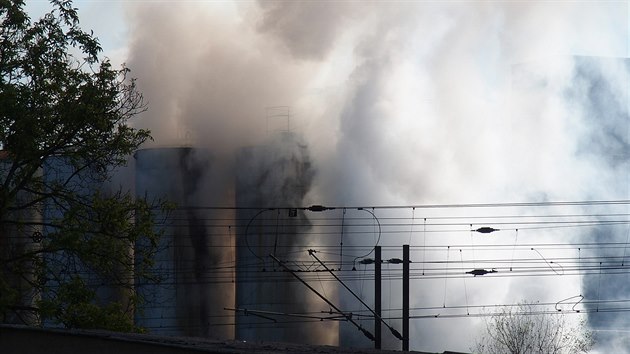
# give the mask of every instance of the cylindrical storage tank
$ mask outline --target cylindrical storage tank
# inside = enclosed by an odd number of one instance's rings
[[[273,254],[283,261],[298,263],[302,261],[312,262],[307,251],[311,244],[322,244],[308,235],[309,221],[302,211],[283,207],[302,206],[304,197],[309,190],[313,174],[306,146],[291,132],[282,132],[267,144],[241,149],[237,155],[236,168],[237,179],[236,188],[236,201],[239,224],[237,246],[237,288],[236,292],[237,322],[237,338],[243,340],[263,340],[315,344],[338,345],[338,323],[334,321],[321,321],[293,316],[299,314],[314,313],[330,310],[327,304],[269,257]],[[337,300],[336,284],[328,282],[316,284],[333,301]],[[306,272],[299,276],[313,279]]]
[[[5,313],[0,313],[3,318],[2,322],[6,323],[26,325],[36,325],[40,323],[40,319],[36,312],[29,310],[37,306],[37,302],[41,297],[40,291],[31,285],[36,282],[37,269],[34,268],[32,258],[22,256],[29,253],[39,250],[42,236],[42,222],[41,203],[37,203],[28,207],[12,211],[5,211],[0,222],[0,259],[7,261],[0,262],[0,278],[3,282],[0,287],[7,287],[8,291],[15,292],[15,302],[11,304],[12,308]],[[7,150],[0,150],[0,176],[4,180],[12,166],[11,155]],[[38,195],[20,189],[15,198],[15,203],[11,206],[20,205],[29,205]],[[36,177],[41,177],[41,169],[38,169]]]
[[[155,272],[161,280],[158,284],[137,284],[136,288],[145,300],[136,310],[136,323],[152,333],[168,335],[183,335],[230,339],[234,337],[233,313],[224,309],[234,307],[234,274],[230,264],[234,264],[234,242],[231,231],[231,221],[234,217],[232,209],[220,208],[209,208],[205,206],[233,205],[230,180],[222,177],[208,150],[185,147],[144,149],[136,152],[136,194],[141,197],[165,199],[176,204],[175,210],[170,211],[160,227],[163,233],[155,259]],[[156,217],[159,221],[164,215]]]
[[[90,291],[94,291],[94,301],[100,306],[108,306],[113,303],[120,305],[125,315],[133,316],[133,289],[134,285],[133,266],[133,243],[109,230],[100,234],[99,230],[105,230],[109,226],[99,221],[85,221],[85,214],[73,213],[67,214],[69,210],[84,205],[90,210],[102,212],[94,203],[97,199],[113,197],[113,193],[107,189],[107,176],[98,170],[88,168],[87,163],[77,163],[67,156],[51,156],[43,162],[42,190],[51,191],[63,185],[65,191],[72,191],[72,198],[46,198],[42,203],[43,229],[43,242],[45,249],[58,249],[63,243],[63,236],[77,231],[71,227],[66,229],[64,217],[71,215],[87,223],[81,226],[80,247],[72,246],[54,251],[43,252],[41,256],[43,276],[46,280],[41,296],[43,301],[56,301],[61,285],[72,283],[73,279],[80,279]],[[48,317],[41,322],[45,326],[62,326],[56,317]],[[115,258],[110,267],[97,261],[100,257]],[[97,247],[106,247],[106,251],[95,251]],[[129,216],[128,222],[133,222],[133,217]]]

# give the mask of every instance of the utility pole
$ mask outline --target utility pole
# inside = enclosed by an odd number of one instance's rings
[[[382,325],[388,328],[394,337],[404,342],[404,336],[385,321],[382,317],[382,254],[380,246],[375,246],[374,250],[375,254],[375,259],[364,258],[360,263],[365,264],[375,264],[375,271],[374,296],[375,298],[374,311],[349,288],[314,255],[315,251],[310,249],[309,252],[314,258],[318,260],[323,267],[330,272],[333,277],[334,277],[367,308],[371,311],[375,318],[374,329],[374,335],[375,349],[382,349]],[[399,264],[404,262],[399,258],[393,258],[386,261],[386,262],[394,264]],[[407,272],[407,279],[408,277],[408,270]]]
[[[403,280],[402,278],[403,286],[402,293],[403,321],[403,332],[402,351],[409,351],[409,267],[410,263],[409,256],[409,245],[403,245]]]
[[[327,271],[345,288],[362,304],[374,315],[375,319],[377,319],[389,329],[392,334],[398,339],[402,340],[402,335],[395,329],[384,321],[380,315],[379,315],[369,306],[340,279],[333,271],[329,268],[315,255],[316,251],[314,250],[309,250],[309,254],[318,261],[323,268]],[[370,334],[371,337],[369,337],[372,341],[376,341],[376,338]],[[358,328],[363,331],[365,329],[360,328]],[[298,276],[294,274],[294,276]]]
[[[374,331],[375,337],[375,349],[381,349],[381,315],[382,317],[381,310],[381,266],[382,262],[381,257],[381,246],[376,246],[375,249],[375,306],[374,304],[376,314],[375,319],[375,327]]]

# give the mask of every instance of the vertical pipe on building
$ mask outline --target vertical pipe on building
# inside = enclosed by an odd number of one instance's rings
[[[409,266],[410,262],[409,257],[409,245],[403,245],[403,292],[403,297],[402,301],[403,311],[403,340],[402,351],[409,351]]]

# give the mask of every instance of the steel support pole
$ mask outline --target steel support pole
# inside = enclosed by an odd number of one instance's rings
[[[409,245],[403,245],[403,290],[402,288],[403,296],[402,302],[403,312],[403,332],[402,334],[403,338],[402,351],[409,351],[409,270],[410,266],[409,253]]]

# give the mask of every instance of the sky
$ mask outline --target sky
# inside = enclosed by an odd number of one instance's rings
[[[629,42],[628,3],[624,1],[446,1],[93,1],[76,1],[83,29],[92,29],[102,42],[104,56],[129,67],[147,101],[149,110],[131,124],[152,130],[155,146],[193,145],[207,147],[221,156],[230,156],[237,148],[260,143],[286,124],[266,117],[268,106],[289,106],[291,130],[302,135],[317,171],[304,204],[363,206],[533,202],[628,199],[628,62]],[[523,300],[553,303],[580,294],[593,298],[609,291],[609,298],[628,298],[628,288],[615,285],[626,278],[589,277],[502,278],[448,283],[442,279],[414,287],[412,306],[473,303],[511,304]],[[431,351],[468,350],[483,320],[477,318],[434,321],[420,320],[412,323],[412,349]],[[505,239],[538,242],[585,242],[589,240],[626,240],[627,225],[595,229],[503,232]],[[619,207],[603,206],[594,211],[584,206],[565,206],[562,210],[501,209],[465,211],[474,216],[549,213],[619,213]],[[624,321],[611,316],[605,321],[619,325],[606,327],[600,334],[616,333],[595,346],[601,352],[628,350]],[[508,242],[495,239],[488,241],[468,233],[425,239],[417,236],[410,243],[444,245],[466,242]],[[416,220],[453,215],[455,210],[427,211],[408,208],[400,212]],[[44,1],[27,0],[27,7],[34,17],[49,5]],[[556,258],[577,252],[553,250]],[[603,321],[591,318],[589,324],[597,330]],[[468,257],[483,259],[482,250]],[[593,250],[592,257],[608,251]]]

